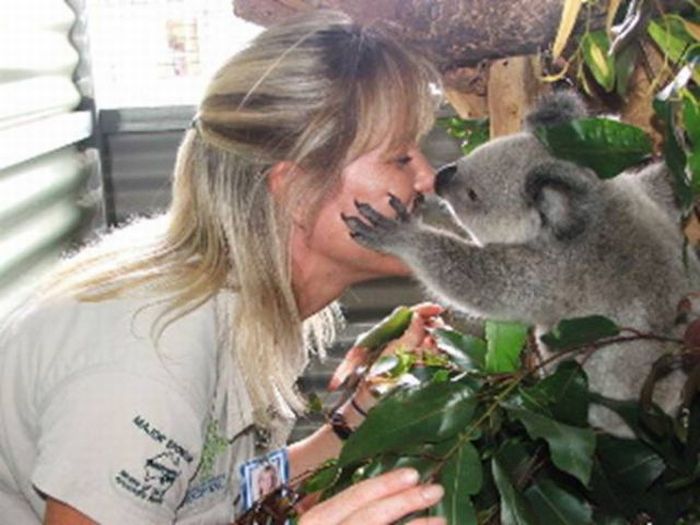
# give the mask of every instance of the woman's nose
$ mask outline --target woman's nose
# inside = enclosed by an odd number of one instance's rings
[[[415,191],[422,193],[434,193],[435,189],[435,171],[422,153],[416,151],[414,158],[416,173],[414,184]]]

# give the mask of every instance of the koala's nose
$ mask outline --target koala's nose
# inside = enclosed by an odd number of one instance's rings
[[[444,166],[439,169],[436,176],[435,185],[435,190],[438,195],[446,188],[449,183],[454,177],[457,171],[457,166],[453,163]]]

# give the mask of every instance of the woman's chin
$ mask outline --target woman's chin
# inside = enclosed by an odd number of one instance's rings
[[[411,276],[411,271],[407,265],[404,262],[397,258],[392,256],[383,256],[381,263],[377,267],[377,277],[407,277]]]

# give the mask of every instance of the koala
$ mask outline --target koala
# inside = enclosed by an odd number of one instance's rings
[[[438,172],[431,206],[438,206],[453,219],[453,227],[430,226],[415,209],[410,213],[394,195],[388,199],[397,217],[385,217],[365,203],[355,203],[360,216],[343,217],[353,238],[363,246],[401,258],[436,299],[455,309],[479,318],[519,321],[534,325],[540,334],[550,329],[560,320],[597,314],[612,318],[621,326],[668,335],[674,332],[678,301],[700,283],[700,262],[689,249],[683,262],[684,239],[679,227],[681,213],[675,203],[670,174],[664,163],[657,163],[637,172],[623,173],[612,179],[602,181],[591,169],[554,157],[532,132],[536,126],[563,123],[586,115],[584,106],[574,94],[557,93],[545,99],[527,118],[523,132],[492,140]],[[618,400],[635,398],[654,361],[666,350],[659,342],[642,341],[596,351],[584,363],[591,389]],[[679,405],[683,376],[678,372],[656,385],[655,401],[668,412]],[[601,406],[591,410],[591,423],[616,434],[630,434],[619,418]]]

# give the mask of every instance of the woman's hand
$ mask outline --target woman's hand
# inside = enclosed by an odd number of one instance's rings
[[[418,473],[413,469],[402,468],[358,483],[329,499],[316,505],[301,516],[300,525],[388,525],[412,513],[426,509],[436,504],[442,498],[443,490],[440,485],[418,485]],[[410,521],[408,525],[445,525],[444,518],[434,517],[432,518],[420,518]]]
[[[400,348],[410,351],[434,351],[435,343],[427,329],[442,325],[442,320],[438,317],[445,309],[437,304],[425,302],[416,305],[411,308],[413,313],[411,321],[407,329],[400,337],[390,342],[383,351],[381,355],[390,355]],[[358,368],[366,364],[369,357],[369,349],[359,346],[355,346],[350,349],[334,373],[329,383],[328,390],[333,391],[340,387]]]

